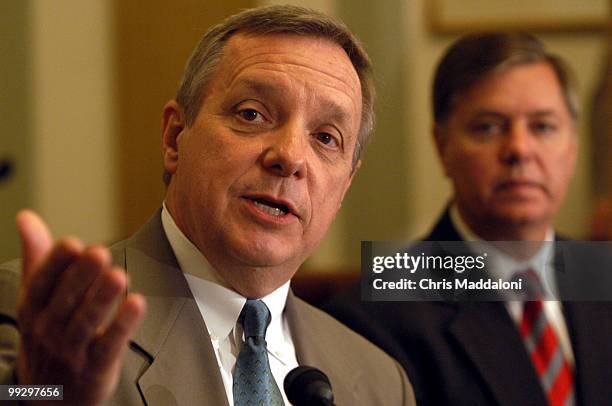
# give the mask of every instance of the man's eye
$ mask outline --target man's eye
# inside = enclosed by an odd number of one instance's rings
[[[554,133],[557,129],[557,128],[556,124],[550,122],[542,121],[540,122],[535,122],[531,124],[531,128],[534,133],[537,134],[549,134]]]
[[[331,134],[323,132],[316,134],[316,136],[317,140],[323,144],[327,145],[328,146],[336,147],[338,144],[336,140]]]
[[[479,123],[475,123],[471,128],[472,132],[483,135],[492,135],[500,133],[503,131],[503,127],[501,124],[492,122],[481,122]]]
[[[264,120],[263,119],[263,115],[256,110],[252,109],[243,109],[238,112],[238,114],[243,120],[251,122],[260,121]]]

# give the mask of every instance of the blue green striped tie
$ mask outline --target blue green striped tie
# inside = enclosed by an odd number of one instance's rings
[[[270,312],[263,301],[248,299],[239,316],[239,321],[243,326],[245,341],[236,362],[233,378],[233,393],[235,406],[284,406],[283,398],[271,372],[267,353],[265,337],[266,330],[271,320]]]

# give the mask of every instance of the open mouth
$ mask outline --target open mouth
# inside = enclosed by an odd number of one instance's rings
[[[261,198],[256,198],[254,199],[250,199],[256,207],[265,213],[273,216],[280,217],[285,216],[291,212],[288,207],[282,204],[277,203]]]

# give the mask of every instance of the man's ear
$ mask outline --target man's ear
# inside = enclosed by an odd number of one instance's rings
[[[437,154],[441,163],[443,167],[444,172],[447,177],[449,176],[446,160],[446,148],[448,140],[448,135],[442,125],[435,123],[433,125],[432,131],[436,148]]]
[[[362,161],[360,158],[355,164],[352,171],[351,176],[351,182],[356,173],[360,168],[362,165]]]
[[[186,126],[184,112],[181,106],[175,100],[171,100],[164,105],[161,124],[162,136],[162,152],[165,171],[170,174],[174,174],[177,168],[179,156],[178,145],[178,138],[183,132]]]

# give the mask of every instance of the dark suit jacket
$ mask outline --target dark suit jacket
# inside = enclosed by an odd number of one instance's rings
[[[159,212],[132,238],[113,246],[112,250],[115,262],[126,269],[130,277],[130,290],[142,293],[148,302],[148,313],[130,345],[116,394],[110,403],[118,405],[228,405],[225,392],[212,345],[203,320],[162,228]],[[338,405],[414,405],[414,395],[403,371],[397,363],[377,348],[324,313],[310,306],[290,293],[285,310],[290,324],[299,363],[319,368],[329,376]],[[18,334],[14,324],[15,314],[15,296],[0,297],[0,383],[8,383],[11,378]],[[15,292],[18,282],[18,263],[14,262],[0,271],[0,292]]]
[[[360,302],[359,286],[356,286],[329,302],[325,309],[337,318],[391,354],[404,366],[414,387],[418,405],[547,405],[538,379],[515,323],[508,314],[503,302]],[[563,302],[563,309],[575,358],[575,385],[577,405],[612,405],[612,304],[603,302]],[[459,241],[460,237],[452,224],[447,210],[426,240],[432,241]]]

